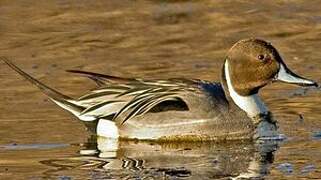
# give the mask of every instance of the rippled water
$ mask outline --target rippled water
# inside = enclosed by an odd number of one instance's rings
[[[50,86],[72,96],[79,96],[95,86],[84,78],[69,75],[65,69],[77,69],[130,77],[156,78],[183,77],[218,80],[221,67],[226,51],[239,39],[251,37],[260,37],[270,41],[278,48],[289,67],[300,74],[320,82],[321,48],[321,1],[286,0],[273,2],[269,1],[179,1],[172,0],[136,1],[84,1],[28,1],[24,0],[14,1],[2,0],[0,4],[0,55],[9,57],[15,64]],[[116,142],[108,140],[91,138],[82,124],[69,114],[57,107],[35,88],[1,63],[0,70],[0,179],[109,179],[138,179],[143,177],[160,179],[169,178],[209,179],[234,177],[252,174],[265,176],[267,179],[320,178],[321,174],[321,102],[320,89],[310,89],[280,84],[274,84],[264,88],[261,94],[279,123],[281,133],[286,135],[288,139],[282,143],[268,142],[259,145],[248,142],[231,142],[224,144],[153,144],[141,142]]]

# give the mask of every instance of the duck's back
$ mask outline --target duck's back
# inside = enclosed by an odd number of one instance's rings
[[[155,80],[148,80],[121,78],[105,75],[89,73],[89,77],[97,82],[100,88],[78,99],[78,104],[86,108],[82,115],[87,116],[94,115],[102,120],[113,121],[116,125],[120,137],[132,139],[144,139],[177,140],[175,139],[198,140],[235,139],[249,138],[253,129],[251,120],[247,117],[245,113],[235,106],[233,102],[228,100],[221,84],[201,80],[181,79]]]

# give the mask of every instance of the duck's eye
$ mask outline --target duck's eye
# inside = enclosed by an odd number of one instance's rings
[[[261,60],[265,59],[264,58],[264,55],[260,54],[259,56],[258,54],[258,59]]]

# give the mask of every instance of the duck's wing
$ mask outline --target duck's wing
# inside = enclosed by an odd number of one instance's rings
[[[108,118],[115,121],[120,124],[121,124],[134,117],[143,115],[162,103],[163,106],[169,106],[167,107],[173,108],[173,106],[182,106],[182,104],[188,104],[185,99],[187,93],[201,93],[202,89],[202,84],[209,83],[204,81],[197,80],[181,79],[157,80],[125,79],[125,82],[121,77],[121,81],[115,82],[116,81],[109,82],[109,76],[104,76],[103,78],[107,77],[109,85],[105,85],[79,98],[76,103],[81,106],[88,107],[80,114],[84,116],[94,116],[98,118]],[[164,102],[169,102],[164,105]]]
[[[164,105],[168,107],[175,106],[179,106],[184,103],[187,107],[188,102],[185,101],[185,95],[189,92],[195,92],[200,90],[195,86],[188,86],[186,83],[184,87],[183,84],[175,84],[178,82],[166,84],[170,82],[161,81],[161,82],[157,81],[153,82],[148,80],[145,85],[146,89],[136,94],[118,111],[114,117],[114,120],[118,123],[122,124],[128,120],[137,116],[143,115],[162,103],[165,102],[169,102]],[[122,94],[128,94],[126,92]]]

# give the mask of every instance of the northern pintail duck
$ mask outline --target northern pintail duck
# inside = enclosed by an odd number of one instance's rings
[[[229,139],[248,139],[246,138],[273,136],[277,129],[276,125],[268,109],[258,95],[260,89],[271,82],[278,81],[305,86],[317,86],[316,82],[299,76],[290,71],[275,48],[270,43],[263,40],[252,38],[238,41],[228,52],[222,70],[221,83],[210,82],[202,80],[188,79],[147,80],[117,77],[96,73],[74,70],[68,71],[70,72],[84,75],[97,82],[98,88],[76,99],[62,94],[38,81],[4,58],[2,58],[10,67],[35,85],[55,103],[87,123],[95,124],[97,135],[106,137],[148,140],[192,140],[197,141]]]

